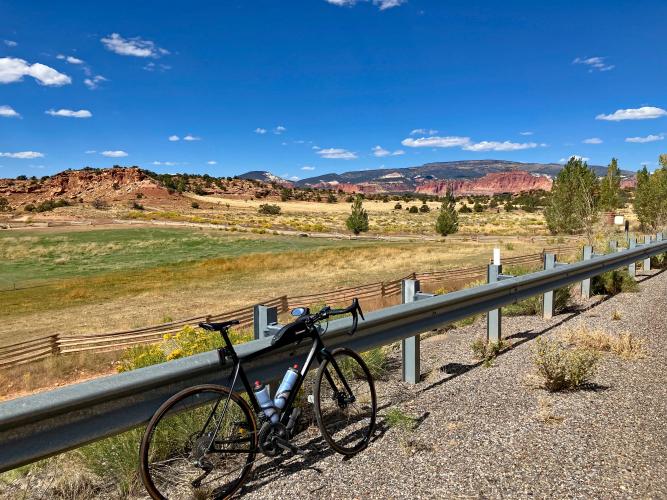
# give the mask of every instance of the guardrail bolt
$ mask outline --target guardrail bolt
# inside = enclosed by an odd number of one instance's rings
[[[501,309],[496,309],[488,311],[487,315],[487,342],[492,342],[496,343],[500,341],[501,337],[501,315],[502,317]],[[487,270],[487,283],[493,283],[498,282],[498,278],[502,271],[502,265],[489,264]]]
[[[581,294],[584,299],[590,299],[591,280],[590,278],[581,281]],[[583,260],[590,260],[593,255],[593,246],[587,245],[583,247]]]
[[[545,292],[543,296],[543,319],[551,319],[554,314],[554,292],[552,289],[551,291]],[[554,269],[556,266],[556,255],[553,253],[544,253],[544,270]]]
[[[635,278],[636,276],[636,263],[634,262],[628,266],[628,273],[631,277]],[[632,249],[636,248],[636,238],[633,236],[629,238],[628,249]]]
[[[269,307],[261,305],[255,305],[253,312],[253,320],[254,338],[255,340],[265,338],[269,324],[276,324],[278,315],[276,307]]]
[[[410,384],[415,384],[419,382],[421,378],[420,365],[420,335],[405,339],[401,341],[402,359],[402,380]],[[420,290],[420,282],[417,280],[411,280],[407,279],[402,281],[401,289],[402,297],[402,303],[413,303],[417,294]]]

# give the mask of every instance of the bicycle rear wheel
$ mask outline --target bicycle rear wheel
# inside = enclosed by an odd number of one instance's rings
[[[140,450],[140,471],[142,480],[150,496],[155,499],[207,498],[222,499],[228,498],[236,492],[248,477],[254,461],[257,448],[257,428],[254,414],[244,399],[238,394],[216,385],[201,385],[183,390],[165,402],[157,411],[149,423],[142,440]]]
[[[331,358],[324,361],[319,368],[314,385],[314,402],[316,419],[323,437],[336,452],[346,455],[356,454],[367,446],[374,431],[377,407],[374,383],[368,367],[357,353],[347,348],[339,348],[331,351]]]

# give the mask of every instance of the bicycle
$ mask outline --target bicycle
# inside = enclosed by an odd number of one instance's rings
[[[208,384],[184,389],[166,401],[156,412],[148,424],[140,446],[140,474],[147,491],[153,499],[180,498],[228,498],[238,491],[248,478],[258,453],[272,458],[286,452],[301,454],[306,453],[290,442],[294,435],[301,408],[293,405],[315,359],[319,365],[313,384],[312,402],[317,424],[324,439],[333,450],[344,455],[353,455],[365,449],[374,433],[377,405],[373,378],[363,359],[355,352],[347,348],[327,349],[322,340],[324,332],[319,324],[333,316],[352,314],[351,336],[356,331],[359,316],[364,319],[358,300],[354,299],[349,307],[342,309],[326,307],[311,315],[309,308],[298,308],[291,311],[296,320],[282,328],[272,339],[270,345],[254,353],[238,357],[227,331],[239,321],[200,324],[200,328],[221,333],[225,346],[218,350],[222,366],[230,358],[233,364],[228,387]],[[276,350],[297,343],[307,338],[312,339],[312,345],[300,371],[289,369],[270,406],[267,388],[257,382],[251,387],[242,364]],[[245,397],[233,390],[239,378],[246,393]],[[286,380],[293,382],[287,392],[284,385]]]

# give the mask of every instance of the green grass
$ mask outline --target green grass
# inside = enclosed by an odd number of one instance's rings
[[[199,261],[216,258],[231,258],[256,253],[276,253],[294,250],[304,250],[356,245],[356,241],[351,241],[273,236],[263,238],[248,236],[230,235],[222,232],[187,229],[155,228],[130,228],[83,231],[53,232],[24,231],[0,232],[0,289],[10,287],[15,283],[19,286],[34,283],[68,278],[94,276],[117,271],[148,269],[178,263]]]

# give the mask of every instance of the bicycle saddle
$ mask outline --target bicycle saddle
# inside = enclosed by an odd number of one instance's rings
[[[229,321],[220,322],[206,323],[199,323],[199,327],[200,327],[206,330],[215,331],[221,332],[230,328],[231,326],[239,324],[239,320],[231,320]]]

